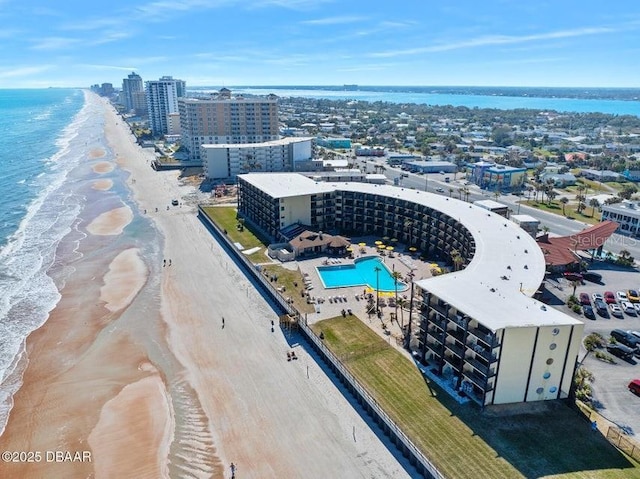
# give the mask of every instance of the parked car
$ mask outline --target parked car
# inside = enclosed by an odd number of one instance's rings
[[[607,347],[607,351],[611,354],[625,360],[629,360],[633,359],[634,354],[634,350],[622,344],[608,344]]]
[[[616,339],[619,343],[625,344],[624,345],[634,349],[637,348],[640,343],[640,339],[635,336],[636,335],[631,334],[626,331],[619,329],[615,329],[610,332],[612,337]]]
[[[171,202],[171,203],[173,206],[177,206],[179,205],[179,201],[177,199],[173,199]]]
[[[441,193],[445,192],[444,191],[444,189],[439,187],[434,191]]]
[[[609,304],[616,303],[616,301],[614,293],[610,291],[605,291],[604,295],[604,299],[605,303]]]
[[[633,303],[640,303],[640,295],[637,290],[630,289],[626,292],[628,300],[629,301]]]
[[[578,273],[570,272],[564,272],[563,275],[567,280],[572,281],[578,281],[582,282],[583,278],[582,274]]]
[[[640,395],[640,379],[634,379],[629,383],[628,388],[631,392],[637,395]]]
[[[593,301],[601,300],[601,302],[604,298],[602,294],[600,293],[593,293],[592,296]]]
[[[592,272],[584,272],[583,274],[582,272],[583,279],[592,282],[597,283],[601,283],[602,281],[602,275],[598,273]]]
[[[626,292],[622,291],[617,291],[616,293],[616,297],[618,301],[627,301],[627,297]]]
[[[640,339],[640,332],[638,331],[633,330],[629,330],[626,332]]]
[[[634,308],[636,309],[636,312],[639,316],[640,314],[640,303],[633,303]]]
[[[612,315],[619,318],[623,318],[623,315],[622,310],[618,304],[614,303],[610,303],[609,306],[611,314]]]
[[[591,305],[583,305],[582,310],[583,308],[583,313],[585,317],[590,319],[595,320],[596,318],[593,308]]]
[[[594,305],[598,314],[603,317],[608,318],[608,313],[607,306],[604,302],[604,301],[600,299],[596,299],[594,302]]]
[[[591,303],[589,295],[586,293],[580,293],[579,298],[580,303],[583,305],[590,305]]]
[[[633,305],[633,304],[628,301],[621,301],[620,306],[624,313],[625,313],[632,316],[636,316],[636,310]]]

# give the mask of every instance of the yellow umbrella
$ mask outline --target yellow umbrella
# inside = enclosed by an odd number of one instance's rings
[[[350,245],[350,247],[346,248],[346,251],[350,252],[354,250],[353,249]]]
[[[417,248],[413,247],[411,247],[410,246],[409,251],[413,252],[417,251]]]
[[[388,241],[390,238],[388,236],[384,236],[382,239],[385,241]]]
[[[388,246],[387,245],[386,250],[391,251],[395,250],[394,249],[394,247],[392,246]]]
[[[379,240],[377,240],[376,242],[375,240],[375,245],[379,245],[383,244],[383,242]]]
[[[366,242],[361,242],[358,244],[361,248],[362,247],[366,246]]]
[[[385,249],[386,247],[387,246],[383,244],[379,244],[377,247],[380,249]]]
[[[398,240],[397,238],[392,238],[390,241],[395,243],[399,241]]]

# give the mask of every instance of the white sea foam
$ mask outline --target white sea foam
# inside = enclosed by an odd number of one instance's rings
[[[0,435],[4,430],[12,402],[12,396],[21,384],[24,348],[26,337],[45,322],[49,312],[61,298],[56,285],[46,271],[54,264],[56,249],[61,239],[71,232],[83,205],[84,198],[71,192],[64,186],[69,172],[78,165],[84,154],[86,138],[98,136],[100,115],[96,115],[98,106],[91,98],[85,95],[85,103],[69,125],[62,132],[56,143],[58,151],[44,161],[49,167],[34,182],[41,193],[31,202],[18,228],[0,250]],[[64,275],[72,272],[73,268],[62,270],[61,283],[64,284]],[[78,244],[73,244],[73,251],[77,255]]]

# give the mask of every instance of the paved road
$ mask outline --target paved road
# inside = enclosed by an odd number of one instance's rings
[[[465,180],[459,178],[453,182],[453,174],[442,175],[438,173],[425,175],[421,175],[404,172],[398,168],[389,167],[384,159],[372,159],[366,160],[359,158],[356,164],[368,173],[376,172],[375,165],[385,166],[384,174],[391,181],[398,177],[401,186],[447,195],[451,194],[448,189],[453,188],[452,197],[459,198],[458,188],[464,187]],[[502,195],[497,201],[510,207],[515,214],[527,214],[541,221],[541,227],[547,226],[551,233],[563,236],[574,234],[591,225],[580,221],[570,219],[518,203],[523,198],[513,195]],[[604,246],[605,251],[610,251],[616,254],[623,250],[629,251],[634,258],[640,259],[640,241],[630,237],[614,233],[607,241]],[[471,192],[468,199],[471,202],[486,199],[495,199],[492,193],[486,192],[475,185],[469,185],[468,187]],[[451,179],[450,184],[444,181],[445,176]]]

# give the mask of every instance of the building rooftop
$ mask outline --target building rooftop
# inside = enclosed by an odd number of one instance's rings
[[[464,270],[417,281],[418,286],[431,292],[470,316],[481,321],[483,325],[494,331],[507,327],[531,327],[540,326],[582,324],[581,322],[532,298],[542,282],[545,272],[545,261],[541,250],[533,238],[514,223],[496,214],[468,203],[444,196],[387,185],[374,185],[362,183],[328,183],[337,190],[370,193],[407,200],[434,208],[457,220],[468,229],[475,241],[476,250],[473,258]]]
[[[475,253],[471,261],[463,270],[416,281],[419,287],[429,291],[494,331],[508,327],[529,327],[582,324],[581,322],[532,298],[542,282],[545,274],[545,258],[536,241],[516,224],[486,209],[449,197],[395,186],[350,182],[335,182],[319,183],[295,173],[249,173],[239,177],[263,190],[274,198],[329,192],[337,190],[377,195],[404,200],[433,208],[458,221],[470,232],[475,242]]]
[[[478,200],[473,202],[473,204],[488,210],[501,209],[507,208],[507,205],[498,202],[493,200]]]
[[[307,177],[297,173],[249,173],[237,176],[252,185],[262,190],[273,198],[282,198],[323,193],[330,193],[336,189],[330,183],[322,182],[317,182]]]
[[[285,146],[293,143],[297,143],[307,141],[311,141],[312,137],[288,137],[264,142],[252,143],[208,144],[202,144],[200,148],[211,149],[238,148],[252,147],[256,148],[274,146]]]

